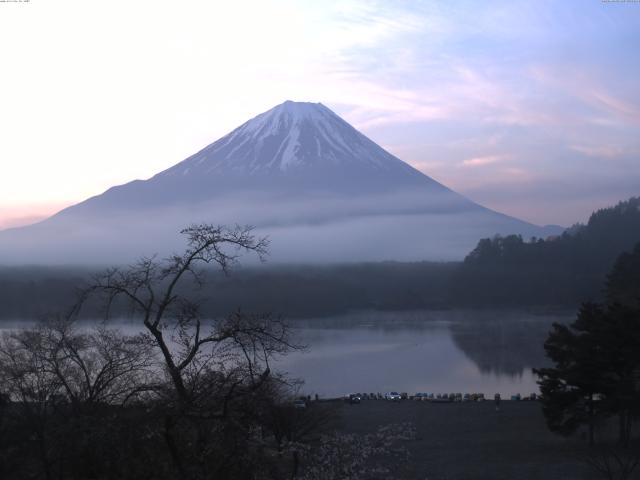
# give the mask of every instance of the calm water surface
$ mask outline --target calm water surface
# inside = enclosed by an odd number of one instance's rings
[[[303,393],[328,397],[340,396],[350,392],[384,392],[392,390],[414,393],[419,392],[439,393],[466,392],[500,393],[504,396],[517,393],[528,394],[539,391],[531,368],[547,365],[542,346],[553,321],[566,322],[572,319],[571,314],[534,314],[525,312],[451,311],[429,312],[375,312],[295,322],[297,340],[309,346],[305,352],[291,354],[278,362],[277,367],[293,376],[304,380]]]
[[[531,368],[548,365],[542,347],[552,322],[570,322],[574,313],[538,314],[522,311],[449,311],[395,312],[371,312],[314,319],[292,321],[297,342],[307,345],[305,351],[292,353],[276,362],[274,367],[304,381],[301,393],[326,397],[337,397],[353,392],[378,392],[395,391],[412,393],[423,392],[432,393],[481,392],[491,396],[497,392],[507,396],[517,393],[525,395],[539,391]],[[131,333],[141,330],[137,324],[114,324]],[[0,329],[15,328],[17,324],[4,323]]]

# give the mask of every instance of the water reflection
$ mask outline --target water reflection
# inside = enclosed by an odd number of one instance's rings
[[[391,312],[371,312],[308,320],[293,321],[298,342],[308,345],[307,351],[293,353],[276,362],[274,366],[305,382],[303,389],[305,394],[333,397],[352,392],[375,392],[396,391],[437,393],[480,392],[491,395],[497,391],[506,396],[517,393],[526,394],[539,391],[530,368],[547,365],[542,346],[552,323],[573,320],[573,312],[544,315],[521,311],[451,311]],[[136,322],[110,322],[111,326],[120,328],[131,334],[139,332],[142,326]],[[25,322],[2,322],[0,330],[24,327]]]
[[[539,315],[523,312],[508,312],[433,311],[429,312],[374,312],[295,322],[298,338],[309,347],[307,352],[291,354],[278,363],[278,367],[305,381],[304,393],[337,396],[351,391],[372,392],[399,390],[410,392],[474,392],[511,394],[518,393],[527,394],[538,390],[531,368],[547,364],[542,346],[548,330],[554,321],[566,322],[571,319],[571,314]]]

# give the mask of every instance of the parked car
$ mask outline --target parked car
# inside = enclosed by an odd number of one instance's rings
[[[399,401],[401,400],[401,396],[398,392],[392,391],[393,392],[389,392],[385,393],[385,398],[386,400],[395,401]]]
[[[298,399],[293,402],[293,407],[297,409],[305,409],[307,406],[306,401],[302,399]]]
[[[455,394],[451,395],[447,394],[438,394],[435,398],[431,400],[432,402],[437,403],[448,403],[453,402],[455,398]]]
[[[361,403],[361,399],[362,399],[361,395],[358,393],[354,393],[356,394],[349,394],[347,399],[348,403],[353,404],[357,404]]]

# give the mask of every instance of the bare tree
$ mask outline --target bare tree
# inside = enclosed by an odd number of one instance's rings
[[[47,371],[41,356],[36,353],[34,345],[38,343],[32,330],[8,334],[4,333],[0,341],[0,382],[9,400],[14,403],[15,416],[19,416],[24,429],[34,441],[28,443],[32,445],[35,458],[46,479],[53,478],[50,450],[50,420],[52,413],[51,404],[59,393],[61,387],[54,375]],[[21,439],[15,439],[16,443]]]
[[[250,315],[237,311],[223,318],[205,318],[201,309],[207,274],[205,267],[215,265],[227,274],[242,253],[253,253],[264,261],[268,240],[254,236],[250,227],[229,228],[209,225],[195,225],[182,231],[187,237],[187,250],[165,259],[145,258],[126,268],[112,268],[95,277],[91,285],[83,291],[80,304],[96,294],[103,298],[107,318],[115,304],[124,302],[152,340],[159,353],[171,388],[159,391],[165,411],[164,432],[166,444],[178,474],[184,478],[204,478],[217,468],[221,479],[224,472],[231,472],[230,464],[247,466],[247,452],[253,448],[261,449],[265,446],[249,435],[262,397],[270,395],[281,378],[272,374],[270,363],[273,357],[283,354],[296,347],[290,339],[289,329],[283,319],[269,315]],[[232,438],[243,446],[233,448]]]
[[[291,413],[291,407],[278,408],[290,401],[290,383],[271,368],[272,359],[298,347],[291,341],[289,328],[282,319],[268,314],[254,315],[236,311],[222,318],[209,318],[201,312],[202,301],[213,292],[206,292],[207,267],[213,265],[227,273],[240,254],[251,251],[263,260],[268,241],[254,237],[249,227],[226,228],[201,225],[185,229],[188,245],[184,253],[164,259],[144,258],[129,267],[109,269],[92,280],[67,318],[50,320],[28,329],[9,332],[0,337],[0,386],[9,405],[0,412],[9,421],[0,424],[0,445],[4,437],[11,438],[11,446],[3,447],[0,457],[13,459],[0,465],[3,478],[189,479],[283,478],[291,463],[278,455],[280,421],[285,423],[288,441],[301,441],[320,421],[295,411],[294,426],[287,426],[288,419],[273,421],[273,411]],[[105,322],[91,328],[78,321],[84,304],[92,298],[104,304],[107,321],[114,307],[124,303],[139,322],[139,333],[127,335]]]
[[[28,457],[34,453],[44,477],[53,479],[54,473],[77,467],[77,459],[85,456],[91,438],[94,444],[93,449],[97,448],[95,440],[104,433],[103,415],[115,414],[113,406],[122,404],[143,389],[153,375],[153,357],[150,342],[141,335],[129,336],[100,326],[92,329],[77,329],[72,322],[56,320],[41,323],[32,328],[5,333],[0,340],[0,382],[10,403],[8,414],[14,426],[15,444],[22,438],[24,444],[21,451]],[[34,469],[33,462],[23,460],[23,469]]]
[[[109,329],[102,325],[97,326],[88,331],[79,331],[73,322],[65,319],[40,325],[35,332],[27,333],[33,341],[37,339],[37,344],[31,344],[37,355],[41,357],[43,366],[46,372],[54,376],[61,387],[61,393],[75,406],[97,403],[112,404],[121,404],[154,383],[155,372],[154,368],[155,360],[150,339],[144,335],[126,335],[116,329]],[[26,333],[22,332],[14,335],[18,338]]]

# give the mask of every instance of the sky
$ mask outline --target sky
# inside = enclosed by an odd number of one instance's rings
[[[591,0],[370,2],[350,0],[330,1],[256,1],[154,0],[89,2],[85,0],[0,0],[0,229],[30,223],[121,183],[149,177],[177,163],[254,116],[286,100],[322,102],[391,153],[472,200],[499,211],[534,223],[569,225],[587,220],[590,212],[640,193],[640,2]]]

